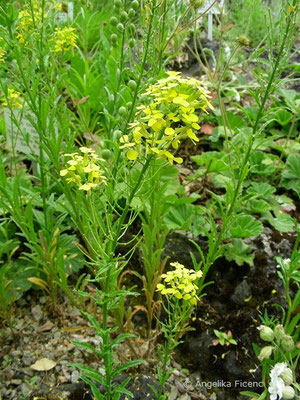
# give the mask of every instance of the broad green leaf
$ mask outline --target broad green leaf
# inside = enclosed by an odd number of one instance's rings
[[[287,160],[286,167],[283,172],[282,175],[283,178],[288,179],[295,179],[300,180],[300,155],[290,155]]]
[[[279,123],[281,126],[285,126],[290,122],[293,117],[293,116],[291,113],[284,109],[283,109],[275,112],[273,118],[274,116],[275,121]]]
[[[268,213],[265,219],[277,230],[280,232],[290,232],[294,231],[295,223],[292,217],[286,214],[282,214],[278,213],[279,214],[275,217],[270,213]]]
[[[233,221],[232,227],[230,231],[232,237],[237,238],[245,238],[253,236],[257,236],[261,233],[263,229],[263,225],[253,217],[249,215],[238,215]]]
[[[253,182],[252,181],[251,186],[248,190],[248,192],[252,192],[252,191],[258,195],[261,195],[264,199],[272,195],[276,190],[274,187],[269,184],[265,182]]]
[[[225,256],[228,261],[234,261],[240,266],[246,263],[251,266],[253,266],[253,262],[254,256],[253,254],[249,254],[251,250],[251,247],[245,244],[242,239],[233,239],[231,244],[229,244],[226,248]]]
[[[190,204],[182,204],[178,206],[173,208],[172,208],[164,218],[164,223],[167,228],[167,229],[174,230],[189,230],[191,222],[192,217],[194,213],[194,206]]]
[[[270,210],[271,206],[265,201],[261,199],[260,200],[252,199],[254,200],[250,200],[250,209],[251,213],[255,214],[259,213],[260,214],[264,213]]]

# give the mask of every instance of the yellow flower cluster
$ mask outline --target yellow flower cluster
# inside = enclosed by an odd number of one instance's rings
[[[17,37],[20,43],[24,43],[25,39],[28,34],[33,32],[38,29],[43,19],[42,13],[42,9],[39,4],[37,0],[33,0],[32,3],[32,10],[30,4],[26,5],[24,9],[19,12],[18,16],[17,33],[18,31]],[[46,17],[46,14],[43,16]]]
[[[60,176],[69,176],[66,180],[68,182],[72,182],[79,186],[79,190],[83,190],[87,192],[101,184],[106,184],[106,177],[102,175],[103,172],[97,164],[97,161],[104,161],[95,154],[94,150],[84,147],[80,147],[81,154],[76,153],[68,154],[64,156],[71,157],[71,159],[67,161],[68,167],[60,171]]]
[[[171,164],[174,162],[181,163],[182,159],[173,155],[169,149],[177,150],[182,139],[189,138],[194,142],[199,141],[195,133],[200,129],[199,118],[195,111],[202,110],[206,112],[207,108],[212,108],[208,99],[209,95],[208,91],[201,86],[201,82],[193,78],[182,78],[179,72],[169,71],[167,77],[160,80],[155,84],[149,87],[145,94],[153,100],[150,104],[139,106],[136,115],[137,122],[131,124],[132,130],[132,140],[128,135],[124,135],[120,140],[122,144],[119,148],[127,148],[127,158],[134,161],[143,150],[147,154],[157,154],[158,157],[167,159]]]
[[[71,48],[77,47],[76,42],[78,37],[76,33],[75,34],[75,29],[71,27],[66,27],[62,28],[56,28],[52,40],[54,46],[52,51],[56,53],[63,52],[68,50]]]
[[[6,53],[6,52],[1,46],[0,49],[0,62],[4,62],[4,57]]]
[[[192,305],[196,305],[198,298],[196,292],[198,288],[194,281],[203,276],[201,271],[196,272],[191,270],[186,269],[183,265],[177,262],[169,264],[175,268],[175,270],[167,272],[166,274],[161,274],[165,284],[158,284],[156,289],[164,295],[169,295],[174,296],[178,299],[184,299],[182,300],[187,301]]]
[[[7,100],[3,94],[1,97],[1,101],[3,106],[6,107],[10,106],[12,108],[19,108],[23,107],[24,102],[21,96],[21,93],[13,89],[9,88],[8,87]]]

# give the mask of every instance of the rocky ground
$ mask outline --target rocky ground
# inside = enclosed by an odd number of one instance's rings
[[[166,387],[169,400],[216,399],[240,399],[240,390],[252,390],[251,384],[259,386],[261,373],[256,357],[252,349],[252,343],[260,344],[257,329],[260,323],[259,316],[266,309],[273,313],[277,313],[274,302],[285,306],[282,286],[276,271],[275,254],[287,258],[291,255],[293,236],[275,234],[271,229],[266,229],[260,236],[251,241],[255,254],[255,267],[238,266],[221,258],[207,279],[215,282],[207,290],[207,296],[201,301],[191,322],[194,330],[185,336],[182,344],[174,356],[174,360],[171,367],[175,369]],[[0,358],[0,400],[51,399],[92,399],[87,386],[79,378],[79,372],[68,363],[84,363],[102,371],[102,363],[89,351],[83,351],[72,344],[72,340],[86,342],[97,346],[100,341],[77,310],[62,295],[55,315],[49,311],[47,298],[40,293],[32,291],[24,298],[18,301],[16,306],[14,336],[7,328],[2,330]],[[134,399],[156,399],[148,385],[156,385],[154,363],[148,362],[138,371],[133,371],[129,388],[134,394]],[[183,231],[171,234],[167,241],[165,254],[178,259],[188,267],[190,262],[189,252],[194,250]],[[221,331],[231,332],[238,345],[222,346],[215,341],[214,329]],[[53,362],[48,371],[38,371],[35,363],[43,358]],[[136,323],[143,324],[143,318],[136,318]]]

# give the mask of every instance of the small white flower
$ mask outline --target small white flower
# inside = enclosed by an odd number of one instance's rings
[[[284,259],[283,262],[284,265],[288,264],[292,261],[288,258],[286,259]]]
[[[285,384],[283,380],[277,376],[274,376],[271,381],[268,390],[271,396],[270,395],[270,400],[277,400],[277,395],[279,400],[282,399],[283,395],[283,391],[285,388]]]
[[[276,378],[280,376],[287,367],[287,364],[285,363],[277,363],[272,369],[270,373],[270,377],[272,381],[274,377],[275,378]]]

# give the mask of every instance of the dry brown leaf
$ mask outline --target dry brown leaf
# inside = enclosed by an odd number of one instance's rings
[[[47,322],[38,328],[38,332],[42,333],[40,332],[50,331],[54,325],[51,321],[47,321]]]
[[[46,358],[42,358],[38,360],[33,364],[29,367],[31,368],[38,371],[47,371],[52,369],[58,364],[52,360]]]

